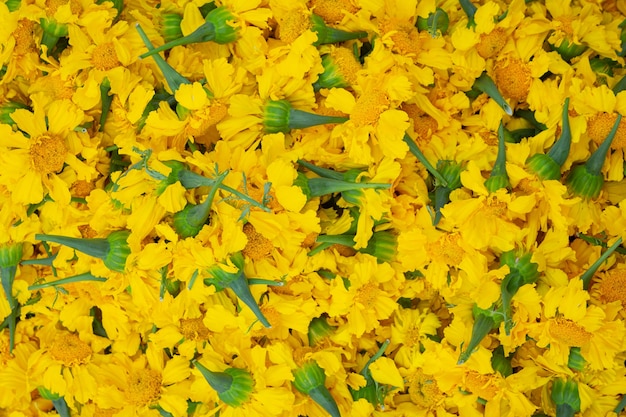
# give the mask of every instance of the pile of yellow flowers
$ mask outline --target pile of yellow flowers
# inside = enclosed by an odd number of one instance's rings
[[[0,13],[0,416],[409,416],[622,416],[626,405],[626,161],[626,2],[613,0],[3,0]]]

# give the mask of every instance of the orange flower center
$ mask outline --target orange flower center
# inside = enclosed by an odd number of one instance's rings
[[[197,318],[187,319],[180,319],[180,330],[184,337],[188,340],[207,340],[210,333],[209,329],[204,325],[202,316]]]
[[[381,90],[375,89],[375,90],[364,93],[360,96],[356,102],[353,112],[350,117],[356,126],[376,125],[380,116],[388,107],[390,103],[385,93]]]
[[[422,143],[427,143],[430,139],[433,133],[439,128],[436,120],[422,111],[417,105],[413,103],[401,105],[401,110],[407,113],[409,117],[409,121],[413,124],[413,128],[417,136],[417,140]]]
[[[50,349],[50,354],[52,358],[61,362],[66,366],[72,366],[86,363],[91,356],[92,350],[89,344],[81,340],[77,334],[67,334],[57,336]]]
[[[47,15],[51,17],[55,14],[59,7],[70,3],[70,10],[73,15],[78,15],[81,11],[81,7],[79,2],[75,0],[45,0],[45,6]]]
[[[602,112],[596,114],[589,119],[587,125],[587,135],[598,145],[604,141],[612,129],[617,119],[617,115]],[[626,124],[624,121],[620,121],[616,135],[611,145],[611,148],[616,150],[626,148]]]
[[[403,55],[417,55],[421,50],[420,46],[421,42],[420,35],[417,29],[412,25],[407,22],[401,22],[394,19],[384,20],[380,25],[381,33],[393,32],[390,37],[394,44],[392,50],[397,53]]]
[[[591,333],[587,332],[583,327],[571,320],[559,317],[549,321],[549,331],[552,337],[558,341],[570,347],[580,347],[588,343],[591,338]]]
[[[14,50],[15,53],[20,55],[35,51],[37,47],[34,36],[34,28],[35,22],[27,19],[20,19],[16,28],[13,33],[13,36],[15,39],[16,44]]]
[[[607,272],[602,280],[597,284],[601,300],[606,303],[620,301],[623,306],[626,306],[626,269],[614,269]]]
[[[355,13],[359,10],[354,6],[350,0],[310,0],[309,5],[313,12],[323,18],[327,23],[339,23],[343,19],[345,12],[350,13]]]
[[[369,309],[373,306],[377,297],[380,292],[380,290],[376,284],[372,283],[367,283],[358,289],[355,298],[355,304],[359,303]]]
[[[471,371],[466,375],[465,382],[465,389],[470,392],[477,395],[481,398],[488,401],[492,399],[496,395],[498,391],[498,387],[494,384],[489,375],[484,375],[479,373],[475,371]]]
[[[92,57],[91,62],[95,68],[104,71],[109,70],[116,67],[120,65],[120,61],[118,59],[113,42],[108,42],[103,44],[97,45],[92,53]]]
[[[330,54],[334,63],[345,80],[347,82],[351,85],[356,84],[357,80],[357,73],[362,69],[361,65],[354,55],[354,53],[349,48],[339,47],[332,50]]]
[[[278,37],[285,43],[292,43],[303,33],[312,27],[310,16],[306,13],[294,11],[279,19]]]
[[[67,152],[65,141],[61,138],[57,136],[44,135],[35,139],[30,148],[30,154],[33,165],[36,171],[42,174],[56,173],[62,170]]]
[[[84,197],[88,196],[95,187],[92,183],[84,180],[78,180],[72,184],[71,190],[73,195],[77,197]]]
[[[494,29],[494,30],[487,34],[481,34],[480,42],[478,44],[476,48],[480,56],[486,59],[495,56],[505,45],[507,41],[507,35],[505,29],[498,27]]]
[[[426,250],[427,254],[435,261],[443,262],[448,265],[456,266],[460,264],[463,258],[464,250],[458,245],[459,235],[455,233],[456,234],[443,234],[438,240],[427,245]]]
[[[410,376],[409,388],[408,389],[409,395],[412,402],[417,405],[424,408],[430,408],[435,406],[442,397],[441,391],[439,389],[436,380],[430,375],[425,375],[421,369],[417,369],[414,374]]]
[[[128,387],[128,399],[133,405],[143,406],[151,404],[159,399],[162,381],[162,376],[158,371],[150,369],[143,369],[134,372],[130,375]]]
[[[527,97],[531,86],[532,78],[530,68],[521,59],[511,59],[504,63],[501,62],[496,64],[495,73],[497,85],[504,96],[517,101],[524,101]]]
[[[483,211],[487,216],[492,217],[504,217],[507,212],[507,204],[504,202],[498,200],[495,196],[490,196],[485,201],[485,210]]]
[[[242,252],[245,256],[253,260],[261,260],[268,256],[274,248],[274,246],[271,241],[256,231],[254,227],[251,223],[246,223],[243,227],[243,231],[248,239],[247,243]]]

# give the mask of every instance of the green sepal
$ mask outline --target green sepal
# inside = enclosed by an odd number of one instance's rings
[[[167,161],[163,161],[163,164],[169,167],[171,170],[169,174],[165,179],[161,180],[157,186],[155,191],[157,195],[161,195],[165,190],[169,186],[179,181],[179,176],[180,172],[186,169],[186,165],[182,162],[174,160],[169,160]]]
[[[102,132],[104,128],[110,109],[112,103],[113,97],[110,93],[111,87],[108,77],[105,77],[102,81],[99,88],[100,89],[101,107],[101,113],[99,121],[99,131]]]
[[[526,284],[535,283],[539,277],[538,264],[531,261],[533,253],[529,252],[519,255],[515,250],[511,250],[502,253],[500,256],[500,264],[509,266],[510,271],[516,271],[521,274],[523,281],[520,286]]]
[[[553,382],[551,390],[551,398],[556,406],[556,417],[574,417],[576,413],[580,412],[581,407],[581,403],[577,381],[569,380],[564,380],[557,377]]]
[[[429,14],[427,18],[425,18],[418,16],[415,26],[420,30],[428,30],[429,34],[434,38],[436,37],[438,32],[443,36],[447,31],[450,23],[449,18],[446,12],[442,9],[438,7],[435,11]]]
[[[127,242],[130,232],[126,230],[113,231],[107,238],[82,239],[56,235],[36,234],[34,239],[61,244],[72,248],[93,257],[101,259],[110,270],[123,273],[125,270],[126,261],[131,252],[130,248]]]
[[[313,318],[309,324],[308,331],[308,336],[309,346],[313,347],[314,346],[335,332],[338,327],[329,325],[326,319],[323,315],[319,317]]]
[[[57,45],[60,39],[68,36],[68,28],[66,24],[58,23],[55,20],[46,18],[40,18],[40,25],[42,29],[42,38],[40,44],[47,46],[47,55],[50,56]]]
[[[530,169],[542,180],[558,180],[561,176],[561,167],[565,162],[569,154],[571,145],[571,130],[569,120],[569,98],[566,98],[562,113],[562,129],[560,138],[555,143],[547,154],[536,154],[530,157],[527,162]]]
[[[14,12],[20,8],[21,6],[22,1],[20,0],[6,0],[5,3],[9,11],[10,12]]]
[[[573,370],[581,372],[584,370],[585,365],[586,361],[581,353],[580,347],[570,347],[570,350],[568,358],[568,367]]]
[[[213,185],[203,203],[197,205],[189,204],[182,210],[173,215],[173,226],[176,231],[182,238],[195,237],[202,229],[206,223],[210,215],[211,207],[215,196],[221,184],[227,176],[228,171],[226,171],[216,177]],[[179,175],[180,169],[177,173]]]
[[[184,37],[180,25],[182,21],[183,17],[179,14],[175,13],[165,13],[161,15],[162,22],[162,26],[161,33],[165,41],[168,42]]]
[[[501,313],[492,308],[488,309],[481,309],[475,303],[472,310],[473,313],[474,321],[471,338],[466,348],[461,353],[457,363],[458,365],[465,363],[487,335],[491,331],[498,328],[502,320]]]
[[[214,265],[207,269],[207,273],[213,277],[204,279],[205,285],[214,285],[217,291],[220,291],[227,288],[231,289],[240,300],[250,308],[264,327],[271,328],[271,325],[262,312],[251,293],[248,280],[243,272],[244,262],[244,258],[242,252],[237,252],[230,257],[232,262],[239,270],[234,273],[227,272],[218,265]]]
[[[351,86],[346,80],[344,76],[340,71],[338,67],[333,60],[330,54],[327,54],[322,57],[323,72],[319,74],[318,80],[313,85],[314,91],[318,91],[323,88],[329,89],[334,88],[346,88]]]
[[[235,368],[228,368],[222,372],[215,372],[211,371],[199,362],[193,359],[192,363],[201,373],[210,386],[218,393],[218,397],[226,404],[232,407],[240,407],[249,400],[254,386],[254,381],[250,372],[243,369]]]
[[[502,188],[506,188],[511,187],[506,169],[506,150],[504,134],[504,127],[501,120],[498,132],[498,152],[494,166],[489,177],[485,182],[485,186],[490,193],[492,193]]]
[[[553,49],[554,50],[559,53],[559,54],[565,61],[570,62],[574,58],[579,56],[585,52],[588,48],[588,46],[574,43],[569,41],[568,39],[564,38],[558,46],[550,44]]]
[[[430,174],[437,180],[439,185],[446,186],[448,185],[444,177],[435,168],[427,159],[416,144],[407,133],[403,136],[403,140],[408,146],[410,151],[425,167]]]
[[[265,133],[286,133],[294,129],[300,129],[324,124],[343,123],[349,119],[345,117],[319,115],[299,110],[294,109],[289,101],[285,100],[271,100],[266,103],[264,110],[263,125]]]
[[[369,359],[363,368],[360,373],[366,379],[366,385],[357,390],[350,388],[351,395],[354,401],[358,401],[360,398],[364,398],[376,408],[380,405],[384,405],[384,401],[387,391],[386,386],[380,386],[377,381],[374,380],[369,369],[370,365],[381,357],[382,357],[386,349],[391,342],[387,339],[380,347],[378,351]]]
[[[333,417],[340,417],[340,413],[336,402],[325,385],[326,376],[322,368],[314,360],[304,363],[300,368],[292,371],[294,378],[293,384],[297,390],[304,394],[309,396],[328,413]]]
[[[153,57],[159,68],[163,74],[167,84],[172,92],[175,93],[182,84],[191,84],[191,81],[184,77],[179,73],[168,63],[160,55],[155,53]],[[155,49],[153,45],[139,24],[137,22],[135,26],[144,44],[151,54]],[[145,54],[140,56],[141,59],[144,55],[149,56]],[[158,109],[158,102],[156,107]]]
[[[355,39],[365,38],[369,35],[365,31],[353,32],[349,32],[329,27],[321,17],[315,14],[311,14],[311,20],[312,26],[311,30],[317,34],[317,40],[312,44],[315,46],[326,44],[337,43]]]
[[[477,7],[470,1],[472,0],[459,0],[461,7],[467,16],[468,18],[468,22],[467,26],[468,28],[472,28],[476,26],[474,16],[477,10]]]
[[[437,171],[441,174],[448,184],[447,186],[436,185],[431,197],[431,199],[434,203],[435,214],[431,223],[435,226],[438,224],[442,217],[441,208],[449,202],[449,197],[452,191],[461,187],[460,173],[462,172],[463,166],[453,161],[445,160],[440,160],[437,164]]]
[[[486,94],[496,102],[504,111],[509,116],[513,115],[513,110],[503,97],[496,85],[489,75],[484,71],[475,81],[472,88]]]
[[[598,197],[601,191],[604,181],[601,171],[603,165],[611,145],[615,137],[623,115],[618,114],[617,119],[611,131],[607,137],[591,156],[584,165],[579,165],[572,169],[566,180],[567,185],[573,194],[588,199],[594,199]]]
[[[504,354],[504,349],[502,345],[500,345],[496,348],[492,352],[491,364],[493,369],[505,378],[513,374],[513,371],[511,363],[511,357],[506,357]]]

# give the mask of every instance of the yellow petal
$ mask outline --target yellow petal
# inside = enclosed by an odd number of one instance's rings
[[[404,381],[397,368],[395,363],[392,359],[385,357],[381,357],[372,363],[369,368],[371,372],[373,379],[379,383],[401,388],[404,387]]]

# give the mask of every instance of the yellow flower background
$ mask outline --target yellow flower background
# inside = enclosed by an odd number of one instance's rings
[[[626,120],[626,2],[611,0],[3,0],[0,13],[0,416],[327,416],[598,417],[623,415],[626,405]]]

